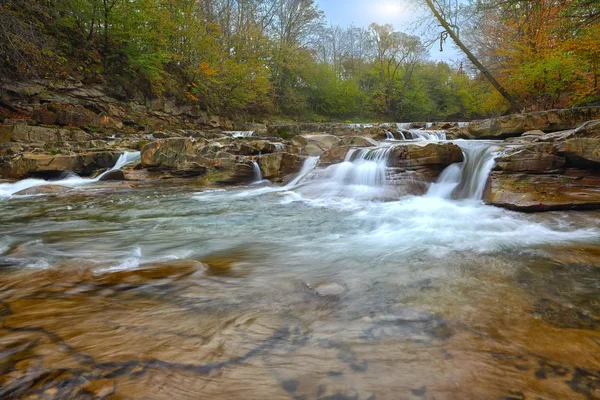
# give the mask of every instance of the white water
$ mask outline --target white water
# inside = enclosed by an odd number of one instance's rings
[[[393,134],[393,133],[388,130],[386,130],[384,131],[386,135],[386,139],[391,140],[395,140],[395,138]]]
[[[263,179],[260,167],[256,161],[252,161],[254,172],[254,177],[253,175],[254,182],[261,182]]]
[[[370,123],[351,123],[347,125],[349,126],[348,127],[352,129],[363,129],[370,128],[374,127],[374,125]]]
[[[230,135],[234,138],[244,138],[251,137],[254,135],[254,131],[225,131],[223,132]]]
[[[12,183],[8,183],[0,184],[0,198],[5,197],[9,197],[21,191],[34,187],[51,184],[71,187],[75,187],[97,182],[105,175],[112,171],[117,170],[139,159],[140,159],[140,152],[124,152],[119,158],[113,167],[94,178],[83,178],[71,173],[65,178],[57,181],[49,181],[41,179],[27,179]]]
[[[438,141],[447,140],[446,135],[446,131],[442,130],[425,130],[412,129],[408,130],[411,135],[413,140],[427,140]]]
[[[443,171],[436,183],[432,184],[427,193],[427,197],[437,197],[451,199],[464,199],[481,200],[483,195],[489,174],[494,165],[494,158],[497,148],[489,143],[477,143],[462,141],[454,142],[461,148],[465,160],[461,163],[452,164]]]
[[[301,181],[295,191],[304,197],[315,199],[335,199],[374,200],[387,197],[387,163],[389,155],[393,147],[379,147],[375,148],[369,148],[351,149],[342,163],[332,165],[323,170],[312,173],[311,180]]]
[[[407,130],[412,128],[413,124],[414,123],[397,123],[396,125],[398,130]]]

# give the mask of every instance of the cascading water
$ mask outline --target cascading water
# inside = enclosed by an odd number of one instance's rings
[[[140,152],[124,152],[118,159],[114,166],[101,174],[94,178],[84,178],[80,177],[75,174],[69,174],[66,178],[56,181],[49,181],[41,179],[27,179],[12,183],[0,184],[0,197],[9,197],[19,192],[30,188],[49,184],[53,184],[71,187],[75,187],[97,182],[104,176],[110,172],[117,170],[141,158]]]
[[[392,132],[388,130],[384,130],[384,131],[386,135],[386,139],[389,140],[395,140],[395,138]]]
[[[437,182],[431,185],[427,193],[427,197],[437,197],[451,199],[466,199],[481,200],[483,195],[489,174],[494,165],[497,148],[489,143],[476,143],[464,141],[457,141],[455,142],[461,149],[464,156],[464,162],[450,165],[441,174]]]
[[[446,131],[442,130],[425,130],[411,129],[407,131],[410,133],[413,140],[434,140],[438,141],[447,140]]]
[[[251,137],[254,135],[254,131],[227,131],[223,133],[229,134],[234,138],[244,138]]]
[[[398,130],[407,130],[412,128],[413,124],[414,123],[397,123],[396,126]]]
[[[252,161],[254,173],[253,178],[255,183],[256,182],[261,182],[263,179],[261,171],[259,164],[255,161]]]
[[[316,172],[313,180],[306,182],[300,182],[296,191],[309,198],[320,198],[324,199],[343,198],[362,200],[370,200],[391,198],[387,181],[387,161],[393,147],[384,147],[351,149],[342,163],[332,165],[323,170]]]

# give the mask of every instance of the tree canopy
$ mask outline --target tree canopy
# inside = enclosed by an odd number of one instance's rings
[[[275,115],[296,119],[359,119],[420,120],[463,119],[509,111],[506,98],[493,91],[483,72],[471,68],[428,60],[428,41],[410,33],[397,31],[392,25],[372,24],[368,27],[344,27],[329,25],[313,0],[5,0],[0,5],[0,74],[11,79],[44,78],[58,80],[74,77],[86,83],[103,83],[124,99],[139,100],[165,96],[196,104],[212,112],[230,115],[262,116]],[[463,45],[519,104],[529,110],[585,104],[600,101],[600,4],[591,0],[480,0],[466,1],[422,0],[432,4],[449,23],[448,29],[439,27],[440,33],[450,30],[463,41]]]

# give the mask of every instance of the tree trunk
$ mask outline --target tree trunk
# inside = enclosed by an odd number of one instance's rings
[[[508,101],[511,106],[512,111],[519,112],[521,108],[517,102],[514,99],[506,90],[493,76],[487,69],[462,42],[451,28],[446,20],[441,15],[435,7],[431,0],[425,0],[428,6],[431,10],[436,18],[448,34],[456,44],[465,54],[468,58],[479,70],[503,97]]]

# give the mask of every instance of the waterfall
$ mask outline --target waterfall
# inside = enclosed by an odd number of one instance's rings
[[[234,138],[246,138],[251,137],[254,135],[254,131],[225,131],[224,133],[231,135]]]
[[[253,179],[254,177],[254,182],[261,182],[263,179],[261,171],[259,164],[255,161],[252,161],[254,172]]]
[[[388,130],[384,130],[384,131],[386,135],[386,139],[389,140],[395,140],[395,138],[393,134],[393,133]]]
[[[446,131],[442,130],[426,130],[410,129],[408,132],[410,133],[413,140],[435,140],[439,141],[442,140],[446,140]]]
[[[396,125],[398,130],[407,130],[412,128],[413,124],[411,123],[397,123]]]
[[[66,186],[71,187],[81,186],[86,184],[98,182],[101,178],[110,172],[117,170],[141,158],[140,152],[124,152],[118,159],[114,166],[101,174],[94,178],[84,178],[80,177],[75,174],[69,174],[63,179],[56,181],[49,181],[41,179],[27,179],[12,183],[0,184],[0,197],[9,197],[16,193],[33,187],[51,184]]]
[[[363,129],[370,128],[374,127],[374,125],[369,123],[351,123],[347,126],[351,129]]]
[[[402,140],[406,140],[406,138],[403,132],[401,131],[403,130],[398,130],[399,135],[402,137]]]
[[[360,148],[352,149],[348,152],[344,161],[338,164],[331,165],[323,170],[317,170],[312,174],[310,180],[305,180],[295,187],[294,191],[300,194],[305,198],[318,199],[322,201],[339,201],[339,199],[368,200],[393,199],[398,194],[391,194],[392,185],[387,185],[387,162],[393,146],[385,147]]]
[[[315,169],[318,164],[320,157],[318,156],[311,156],[306,159],[300,171],[296,177],[285,186],[286,189],[290,189],[294,187],[306,176],[313,170]]]
[[[457,141],[456,144],[461,148],[465,160],[461,163],[452,164],[445,169],[439,177],[436,183],[432,184],[427,193],[427,197],[438,197],[452,199],[468,199],[481,200],[483,195],[489,174],[494,165],[497,148],[489,143],[478,143]]]

